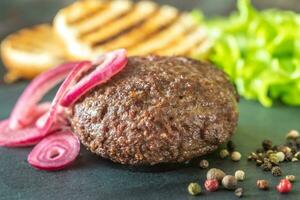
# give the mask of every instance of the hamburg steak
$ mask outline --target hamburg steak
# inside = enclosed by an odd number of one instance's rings
[[[73,107],[70,119],[74,132],[79,136],[82,142],[91,152],[119,163],[133,165],[152,165],[160,163],[172,163],[188,161],[195,157],[204,155],[216,149],[222,143],[226,142],[235,130],[238,118],[237,102],[238,96],[225,73],[210,64],[179,56],[167,57],[151,56],[143,57],[129,57],[128,63],[124,70],[115,76],[108,82],[93,89],[79,100]]]

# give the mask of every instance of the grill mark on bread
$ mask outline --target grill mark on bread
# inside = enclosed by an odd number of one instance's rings
[[[84,37],[88,36],[88,35],[93,33],[105,26],[108,25],[132,12],[134,6],[129,2],[124,0],[123,4],[119,5],[120,3],[119,1],[115,1],[111,2],[109,6],[101,11],[97,11],[93,18],[86,19],[86,21],[81,23],[82,24],[77,25],[78,33],[79,31],[79,36],[78,36],[80,40],[84,39]]]
[[[179,37],[169,43],[168,44],[168,45],[156,50],[156,51],[152,52],[155,54],[159,54],[157,53],[161,52],[171,49],[181,42],[181,41],[185,42],[187,36],[188,36],[192,33],[198,28],[194,26],[191,27],[185,30],[185,32]]]
[[[123,30],[122,30],[118,33],[101,41],[98,41],[92,44],[91,46],[92,48],[96,48],[97,47],[105,44],[110,45],[109,43],[117,38],[122,36],[125,35],[131,31],[132,31],[139,28],[140,27],[156,14],[159,10],[158,9],[153,13],[154,14],[147,17],[149,18],[146,18],[134,24],[132,24]],[[123,45],[122,48],[125,48]],[[120,47],[121,46],[117,47],[120,48]]]
[[[205,36],[204,29],[200,27],[196,26],[195,26],[186,32],[186,35],[184,35],[177,40],[176,40],[169,44],[170,45],[166,48],[163,48],[156,51],[155,53],[161,55],[172,55],[170,54],[177,55],[188,55],[188,54],[192,49],[198,45],[203,42]]]
[[[80,23],[86,19],[90,18],[91,17],[98,12],[99,12],[99,9],[103,9],[107,7],[108,6],[108,2],[104,3],[100,1],[94,1],[93,4],[94,2],[93,6],[89,5],[89,1],[80,1],[82,2],[77,2],[72,5],[65,10],[67,16],[66,22],[71,26]],[[74,13],[77,15],[72,16],[72,13]],[[77,10],[77,14],[76,12]]]
[[[128,49],[128,51],[130,55],[142,55],[154,52],[159,49],[166,47],[169,43],[174,41],[175,40],[179,37],[185,34],[186,30],[191,28],[195,26],[195,23],[189,19],[189,16],[185,14],[182,14],[179,18],[173,25],[168,27],[162,31],[158,32],[159,33],[155,35],[142,43],[138,45]]]
[[[82,23],[86,20],[93,17],[94,16],[98,13],[102,11],[100,10],[104,10],[105,8],[104,6],[100,6],[90,11],[89,12],[82,15],[78,18],[74,20],[70,21],[67,21],[68,25],[72,26],[76,26],[78,24]]]
[[[149,17],[153,15],[157,10],[157,5],[149,2],[140,2],[134,6],[134,9],[122,18],[110,22],[109,26],[103,26],[103,28],[87,35],[85,37],[81,37],[81,40],[85,43],[92,46],[96,43],[100,42],[107,39],[107,38],[112,37],[123,31],[127,30],[129,27],[133,27],[136,24],[138,24],[145,20]]]
[[[154,13],[152,17],[150,15],[149,19],[146,19],[141,25],[120,34],[115,38],[103,44],[98,46],[94,46],[95,50],[96,51],[100,49],[105,50],[105,51],[122,47],[123,48],[128,48],[137,44],[161,31],[175,22],[179,15],[178,14],[177,10],[173,10],[173,8],[166,7],[162,7],[155,13]],[[168,14],[165,13],[168,12]]]

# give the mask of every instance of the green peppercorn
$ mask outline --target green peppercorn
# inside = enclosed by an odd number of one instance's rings
[[[245,178],[245,172],[242,170],[238,170],[235,172],[235,176],[236,180],[241,181],[243,181]]]
[[[282,152],[277,152],[276,155],[278,159],[279,162],[283,162],[285,159],[285,154]]]
[[[200,168],[205,169],[209,167],[209,162],[207,160],[203,159],[204,160],[201,160],[199,164]]]
[[[264,162],[261,166],[261,168],[265,171],[270,171],[272,167],[272,164],[269,162]]]
[[[270,154],[269,159],[272,164],[277,165],[279,164],[279,160],[276,154]]]
[[[280,167],[276,166],[272,168],[271,172],[273,175],[274,176],[281,176],[282,175],[282,171]]]
[[[192,195],[194,196],[200,194],[202,190],[200,185],[197,183],[190,183],[188,187],[188,192]]]
[[[266,153],[267,157],[271,156],[270,155],[274,153],[274,151],[272,150],[268,150]]]
[[[223,159],[229,156],[229,153],[227,149],[222,149],[220,152],[220,157]]]
[[[273,145],[271,140],[263,140],[262,145],[263,149],[266,151],[272,149],[272,147]]]
[[[231,152],[235,151],[236,147],[236,145],[232,142],[234,141],[229,140],[231,141],[228,141],[227,145],[227,149],[230,153]]]

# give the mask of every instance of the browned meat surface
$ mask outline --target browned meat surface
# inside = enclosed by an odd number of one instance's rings
[[[237,95],[235,90],[224,73],[210,64],[197,61],[183,57],[170,57],[148,56],[146,57],[130,57],[129,62],[125,69],[105,84],[95,88],[77,102],[74,106],[71,118],[72,127],[83,143],[90,151],[104,157],[123,164],[138,165],[164,163],[184,162],[208,153],[216,149],[218,145],[227,141],[234,131],[238,121],[237,100]]]

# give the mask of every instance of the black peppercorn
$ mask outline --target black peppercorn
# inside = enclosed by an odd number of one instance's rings
[[[273,151],[278,151],[278,146],[276,145],[275,144],[272,148]]]
[[[257,154],[265,152],[264,151],[264,149],[260,148],[256,150],[256,152]]]
[[[271,169],[271,174],[272,172],[273,176],[281,176],[282,175],[282,171],[280,167],[276,166]]]
[[[293,157],[293,153],[289,152],[285,153],[285,160],[288,161],[292,161]]]
[[[231,152],[235,151],[236,147],[234,143],[230,140],[231,141],[228,141],[227,145],[227,149],[230,153]]]
[[[262,145],[263,149],[266,151],[272,149],[272,145],[273,147],[272,141],[268,140],[263,140]]]
[[[261,168],[265,171],[270,171],[272,167],[272,164],[269,162],[264,162],[261,166]]]

